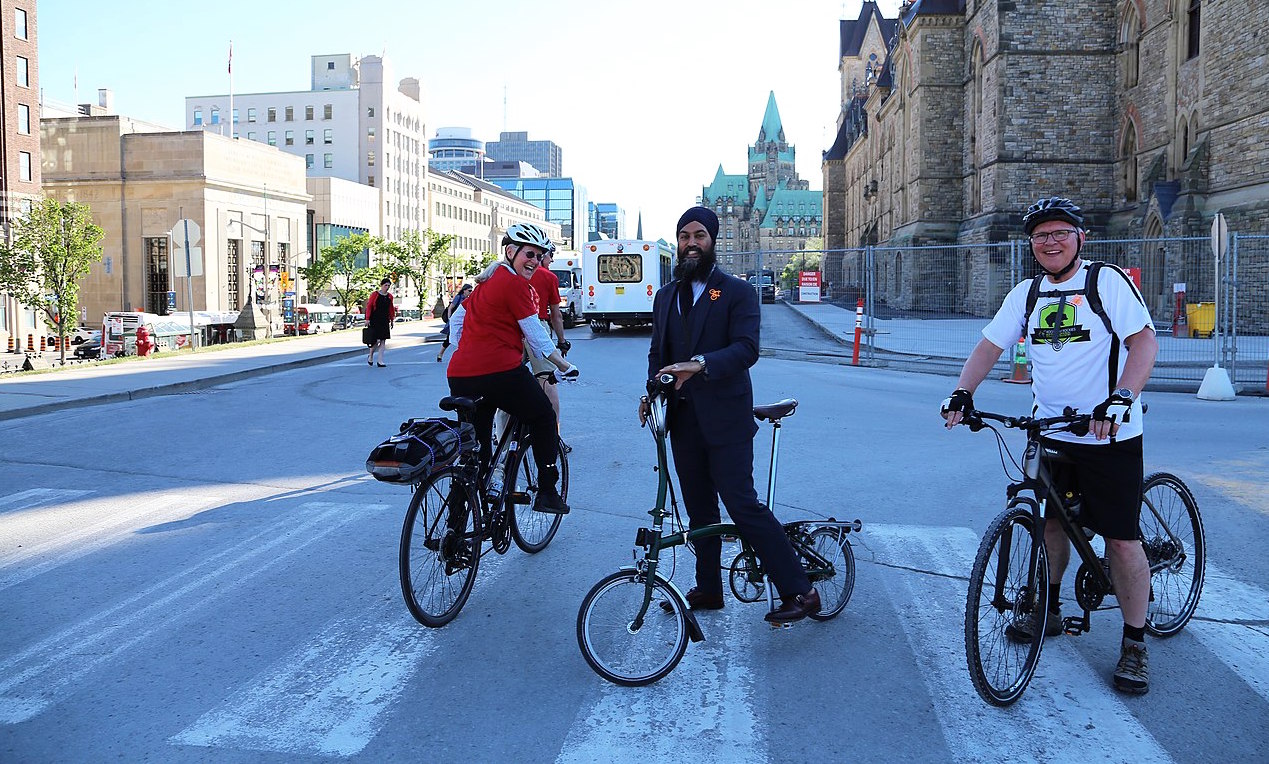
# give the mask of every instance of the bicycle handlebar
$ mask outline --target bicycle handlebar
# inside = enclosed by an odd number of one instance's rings
[[[673,390],[676,380],[673,374],[665,373],[648,379],[646,387],[648,395],[652,397],[666,395]]]
[[[1091,420],[1091,414],[1080,414],[1074,408],[1067,406],[1062,415],[1052,417],[1038,418],[1029,416],[1015,417],[974,409],[964,412],[962,420],[974,433],[986,426],[985,420],[995,421],[1008,428],[1025,430],[1029,433],[1039,434],[1048,431],[1068,431],[1080,436],[1087,434]]]

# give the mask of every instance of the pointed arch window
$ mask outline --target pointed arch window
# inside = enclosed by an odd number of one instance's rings
[[[1119,44],[1120,42],[1121,71],[1125,88],[1131,88],[1137,84],[1139,75],[1139,49],[1140,23],[1134,6],[1129,3],[1125,5],[1124,16],[1121,22]]]
[[[1123,139],[1121,143],[1122,174],[1121,179],[1124,192],[1124,201],[1129,202],[1137,202],[1138,196],[1136,124],[1130,119],[1125,125]]]

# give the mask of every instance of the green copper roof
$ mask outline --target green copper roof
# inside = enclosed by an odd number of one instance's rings
[[[748,177],[744,175],[726,175],[720,163],[715,177],[711,184],[703,190],[703,203],[707,205],[718,199],[731,197],[740,200],[748,201]]]
[[[774,95],[774,91],[770,91],[759,136],[759,141],[783,141],[783,128]]]
[[[778,188],[766,205],[766,214],[761,225],[762,229],[775,229],[780,218],[803,218],[803,223],[819,225],[822,219],[822,191],[798,190]]]
[[[748,153],[750,164],[759,163],[765,163],[767,154],[763,151],[751,146]],[[791,147],[786,150],[777,152],[777,161],[783,163],[795,164],[795,150]]]

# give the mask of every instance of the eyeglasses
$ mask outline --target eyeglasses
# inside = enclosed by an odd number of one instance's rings
[[[1030,235],[1029,239],[1032,244],[1043,244],[1050,240],[1059,243],[1066,241],[1071,235],[1079,232],[1075,229],[1061,229],[1059,230],[1042,233],[1037,233]]]
[[[547,254],[529,250],[522,246],[520,250],[517,254],[524,254],[528,259],[541,260],[546,259]]]

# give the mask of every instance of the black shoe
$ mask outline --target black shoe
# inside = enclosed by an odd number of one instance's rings
[[[556,514],[566,514],[571,510],[558,491],[557,487],[559,476],[558,468],[552,465],[541,468],[538,477],[538,492],[533,507],[534,511]]]
[[[718,610],[724,608],[724,600],[722,592],[712,593],[702,592],[698,587],[692,587],[685,596],[689,609],[694,610]],[[667,601],[661,601],[661,608],[667,612],[672,612],[674,607]]]
[[[769,622],[776,624],[792,623],[811,615],[819,613],[821,609],[821,602],[817,591],[813,587],[808,593],[782,599],[782,603],[779,608],[768,613],[763,619]]]
[[[384,367],[387,366],[383,363],[378,363],[377,366],[380,367]]]

